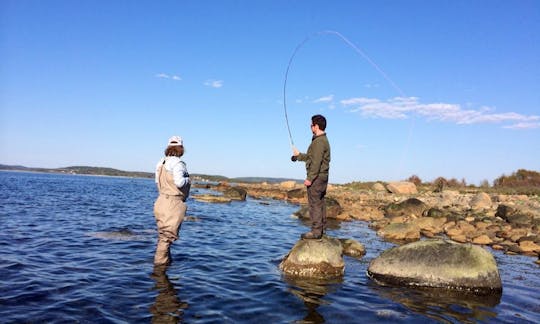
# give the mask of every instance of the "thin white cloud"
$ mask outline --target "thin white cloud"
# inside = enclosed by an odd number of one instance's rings
[[[374,88],[378,88],[379,86],[379,84],[364,84],[364,87],[369,89]]]
[[[332,102],[334,95],[327,95],[329,96],[324,96],[314,100],[313,103],[325,103]]]
[[[155,77],[159,78],[175,80],[175,81],[179,81],[182,80],[180,76],[176,75],[171,75],[164,73],[158,73],[160,74],[156,74]]]
[[[540,122],[521,122],[511,125],[505,126],[502,128],[511,129],[536,129],[540,128]]]
[[[215,88],[221,88],[223,85],[224,81],[222,80],[208,80],[204,82],[204,85],[209,86]]]
[[[522,129],[539,128],[540,122],[540,116],[534,115],[525,115],[513,112],[503,113],[494,113],[494,109],[490,107],[481,107],[477,110],[471,109],[463,109],[459,104],[439,103],[421,103],[418,97],[397,97],[384,101],[378,99],[361,97],[359,98],[351,98],[339,101],[343,106],[348,107],[350,112],[357,112],[366,117],[393,119],[403,119],[408,118],[414,115],[418,115],[432,121],[437,121],[450,122],[458,124],[502,123],[506,123],[513,122],[513,124],[503,126],[504,128],[517,129]]]

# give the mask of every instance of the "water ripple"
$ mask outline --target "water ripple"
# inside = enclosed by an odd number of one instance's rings
[[[279,271],[278,264],[306,229],[306,222],[291,217],[297,206],[273,200],[237,202],[215,205],[188,200],[188,216],[181,229],[180,238],[172,247],[173,264],[164,272],[154,268],[152,263],[156,237],[155,221],[152,212],[156,192],[153,180],[139,179],[0,172],[0,217],[3,230],[0,234],[0,316],[3,322],[71,322],[93,323],[184,322],[211,323],[296,322],[300,323],[403,322],[540,322],[540,268],[527,257],[494,253],[500,268],[504,289],[502,298],[494,301],[458,298],[442,295],[438,292],[376,286],[365,274],[370,261],[393,244],[382,241],[362,222],[332,223],[329,232],[333,236],[354,238],[366,245],[368,253],[361,260],[345,257],[345,275],[341,280],[327,281],[289,279]],[[208,193],[203,189],[195,189],[201,193]]]

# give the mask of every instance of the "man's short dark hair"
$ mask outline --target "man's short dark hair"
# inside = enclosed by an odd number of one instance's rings
[[[320,115],[315,115],[311,117],[312,121],[313,126],[314,125],[318,125],[320,130],[324,131],[326,127],[326,119],[324,116]]]

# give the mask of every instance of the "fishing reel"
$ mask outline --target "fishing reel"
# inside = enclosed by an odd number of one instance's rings
[[[293,156],[295,155],[291,156],[291,161],[296,162],[298,160],[298,156]]]

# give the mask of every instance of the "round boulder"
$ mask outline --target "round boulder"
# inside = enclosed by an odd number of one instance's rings
[[[411,182],[392,182],[387,185],[387,190],[392,193],[397,194],[415,194],[417,193],[417,189],[415,184]]]
[[[472,291],[479,294],[502,293],[502,284],[495,259],[491,253],[479,246],[455,243],[448,240],[424,240],[389,249],[385,251],[378,257],[372,260],[367,271],[368,276],[378,283],[384,284],[441,288]]]
[[[246,201],[247,192],[245,189],[237,187],[231,187],[227,189],[223,192],[224,197],[234,200]]]
[[[481,192],[477,194],[471,199],[470,205],[472,210],[476,210],[478,211],[490,209],[492,205],[492,201],[490,196],[487,193]]]
[[[317,278],[326,278],[339,277],[343,275],[345,265],[342,257],[343,249],[341,242],[337,239],[326,236],[319,240],[306,240],[302,239],[297,242],[279,265],[279,268],[286,274],[294,277]]]

